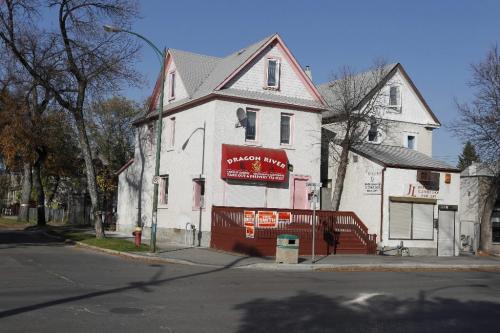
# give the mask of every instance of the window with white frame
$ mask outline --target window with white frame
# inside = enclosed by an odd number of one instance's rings
[[[392,85],[394,86],[390,86],[389,93],[389,107],[398,108],[401,106],[401,94],[400,87],[396,85]]]
[[[175,141],[176,120],[176,119],[177,118],[173,117],[169,119],[169,129],[168,146],[171,150],[174,147]]]
[[[432,240],[434,237],[434,205],[432,204],[409,202],[398,202],[390,201],[389,210],[389,239],[395,239],[418,240]]]
[[[413,133],[412,135],[406,135],[405,143],[405,147],[411,149],[416,149],[416,137]]]
[[[159,181],[159,190],[158,194],[159,196],[158,200],[160,205],[168,205],[169,184],[169,176],[167,175],[161,175]]]
[[[246,115],[245,136],[245,140],[248,141],[256,141],[257,139],[257,111],[255,110],[249,110],[247,109]]]
[[[368,133],[368,141],[374,143],[378,142],[378,125],[375,119],[371,119],[370,123],[370,127]]]
[[[199,209],[204,208],[205,196],[205,179],[193,179],[193,209]]]
[[[267,59],[267,80],[266,84],[268,88],[278,89],[279,88],[280,78],[280,61],[277,59],[276,59],[271,58]]]
[[[292,143],[292,121],[293,115],[291,114],[287,114],[283,113],[281,114],[280,127],[280,144],[285,145],[291,145]]]
[[[175,71],[173,71],[169,73],[168,78],[168,96],[169,100],[175,98],[175,82],[176,78]]]

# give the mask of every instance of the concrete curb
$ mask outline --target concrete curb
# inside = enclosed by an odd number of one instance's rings
[[[238,267],[236,268],[245,269],[281,271],[296,271],[301,272],[320,271],[341,271],[348,272],[371,271],[431,271],[435,270],[446,271],[461,271],[484,270],[489,270],[500,271],[500,265],[488,264],[471,264],[465,265],[447,264],[337,264],[339,265],[331,264],[282,264],[259,263]]]
[[[109,254],[113,255],[118,256],[126,257],[131,259],[155,262],[174,264],[179,264],[195,266],[203,266],[205,265],[194,263],[189,261],[177,259],[166,258],[162,258],[152,254],[147,253],[143,254],[139,254],[108,249],[98,247],[86,244],[78,241],[73,242],[76,246],[80,247]]]

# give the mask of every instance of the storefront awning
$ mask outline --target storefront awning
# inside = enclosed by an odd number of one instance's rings
[[[288,168],[288,159],[285,151],[280,149],[272,149],[255,147],[232,145],[222,144],[221,171],[221,178],[226,179],[234,179],[254,181],[279,182],[285,182]]]

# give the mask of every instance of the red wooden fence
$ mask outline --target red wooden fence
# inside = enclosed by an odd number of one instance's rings
[[[281,234],[292,234],[299,236],[299,255],[310,255],[312,248],[312,210],[279,209],[275,208],[253,208],[212,206],[211,247],[217,249],[248,254],[254,256],[274,256],[276,248],[276,237]],[[376,234],[368,234],[367,228],[354,212],[323,211],[316,211],[315,253],[319,255],[326,255],[338,253],[353,253],[376,254]],[[292,212],[292,222],[278,224],[277,228],[255,228],[254,238],[246,238],[244,222],[244,211],[267,211]]]

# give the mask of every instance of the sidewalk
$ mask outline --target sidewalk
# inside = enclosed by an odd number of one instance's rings
[[[300,263],[295,265],[285,264],[276,264],[273,257],[252,257],[240,254],[224,252],[208,248],[187,246],[179,244],[173,244],[158,240],[157,245],[158,253],[133,253],[136,255],[163,260],[167,262],[225,268],[233,268],[267,270],[304,271],[331,271],[396,270],[494,270],[500,270],[500,257],[487,256],[429,257],[406,257],[371,255],[333,255],[316,257],[316,262],[312,265],[310,256],[301,256]],[[133,241],[133,237],[115,232],[107,232],[107,237],[116,237]],[[149,242],[149,240],[143,238],[143,242]]]

